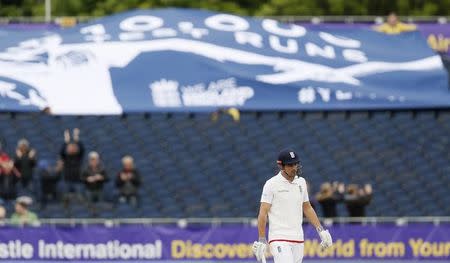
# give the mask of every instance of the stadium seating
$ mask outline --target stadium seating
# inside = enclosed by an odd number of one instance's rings
[[[143,176],[143,184],[140,194],[140,205],[138,209],[120,205],[103,209],[97,216],[108,217],[256,217],[262,187],[265,181],[276,173],[275,158],[279,150],[286,147],[294,147],[300,153],[304,168],[304,175],[310,184],[311,198],[323,181],[340,181],[346,183],[372,183],[374,190],[374,197],[367,210],[369,216],[448,216],[450,212],[450,197],[447,193],[450,181],[450,111],[445,110],[416,111],[332,112],[243,112],[239,123],[234,122],[226,116],[221,116],[217,122],[211,121],[209,114],[136,114],[120,116],[51,116],[35,114],[24,114],[0,113],[0,137],[7,142],[6,151],[13,154],[16,141],[25,136],[37,151],[41,159],[56,160],[62,141],[63,129],[80,127],[82,140],[88,151],[95,150],[99,152],[110,176],[114,177],[119,170],[121,157],[129,153],[135,157],[137,167]],[[90,217],[85,208],[75,205],[68,214],[60,204],[52,204],[40,213],[41,217]],[[115,188],[111,179],[106,188],[107,198],[113,203]],[[340,215],[347,216],[343,203],[338,210]]]

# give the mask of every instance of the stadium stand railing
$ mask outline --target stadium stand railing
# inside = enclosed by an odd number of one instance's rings
[[[131,224],[156,225],[163,225],[165,224],[178,225],[181,229],[191,224],[196,224],[215,226],[231,224],[240,224],[244,225],[257,226],[257,218],[239,217],[235,218],[41,218],[39,221],[39,225],[81,225],[98,224],[111,227],[115,226]],[[442,217],[423,216],[419,217],[352,217],[322,218],[321,219],[325,226],[328,226],[336,224],[358,223],[362,225],[374,225],[388,223],[394,224],[397,226],[402,226],[411,223],[431,223],[435,225],[450,223],[450,216]],[[9,225],[9,220],[7,219],[2,222],[2,225]],[[303,223],[308,225],[308,222]]]
[[[268,18],[290,23],[295,22],[318,23],[379,23],[383,22],[385,18],[382,16],[265,16],[259,18]],[[402,21],[406,21],[410,23],[436,23],[445,24],[450,22],[450,16],[398,16]],[[23,17],[25,16],[7,17],[0,17],[0,24],[21,23],[25,24],[30,23],[46,23],[46,18],[43,16]],[[75,21],[78,23],[88,22],[100,18],[95,16],[53,16],[50,23],[60,24],[64,24],[64,21]]]

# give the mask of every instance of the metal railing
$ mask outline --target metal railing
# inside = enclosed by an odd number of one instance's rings
[[[274,16],[266,18],[272,18],[280,21],[287,22],[300,22],[323,23],[381,23],[385,21],[385,17],[381,16]],[[399,20],[411,23],[419,22],[432,23],[439,23],[444,24],[450,22],[450,17],[448,16],[399,16]]]
[[[121,225],[134,224],[152,225],[171,224],[177,225],[178,227],[183,228],[191,224],[204,224],[213,226],[217,226],[229,224],[241,224],[245,225],[256,226],[257,222],[256,218],[242,217],[237,217],[235,218],[112,218],[46,218],[40,219],[38,225],[90,225],[94,224],[99,225],[104,225],[108,227],[112,227]],[[403,226],[412,223],[430,223],[435,225],[439,225],[443,223],[450,223],[450,216],[440,217],[427,216],[425,217],[362,217],[358,218],[354,217],[322,218],[321,220],[324,225],[328,226],[336,224],[341,224],[356,223],[364,225],[375,225],[379,224],[392,223],[398,226]],[[11,221],[7,220],[3,220],[2,225],[9,225]]]
[[[47,23],[45,17],[43,16],[34,16],[26,17],[22,16],[12,17],[1,17],[0,15],[0,25],[2,24],[19,23]],[[81,16],[71,17],[67,16],[63,16],[59,17],[53,17],[50,22],[51,23],[57,23],[59,20],[64,19],[74,19],[78,22],[86,22],[101,18],[102,17],[88,16]]]
[[[332,23],[379,23],[384,21],[385,17],[381,16],[261,16],[255,18],[270,18],[285,22],[300,22],[323,23],[329,22]],[[406,21],[410,23],[420,22],[431,23],[442,23],[440,24],[450,23],[450,16],[404,16],[398,18],[402,21]],[[19,16],[15,17],[0,17],[0,24],[19,23],[48,23],[45,16],[34,16],[30,17]],[[68,19],[73,19],[79,23],[101,18],[96,16],[55,16],[57,17],[52,17],[51,22],[56,23],[61,20]]]

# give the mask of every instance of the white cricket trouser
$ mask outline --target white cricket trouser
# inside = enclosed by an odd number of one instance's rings
[[[304,250],[304,244],[302,243],[298,243],[282,241],[275,241],[270,243],[270,247],[274,260],[275,263],[301,263],[303,258]]]

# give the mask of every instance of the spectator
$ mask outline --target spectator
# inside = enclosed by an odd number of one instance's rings
[[[39,224],[38,216],[34,213],[32,212],[28,209],[31,204],[32,204],[32,200],[30,197],[26,196],[21,196],[16,199],[15,208],[15,212],[12,214],[11,219],[11,224],[15,225],[20,226],[28,225],[35,226]]]
[[[1,198],[0,201],[0,226],[6,225],[5,224],[6,215],[6,210],[4,206],[4,202]]]
[[[52,166],[49,161],[45,160],[38,161],[38,169],[37,173],[40,180],[41,192],[41,207],[44,209],[48,201],[52,200],[56,201],[58,199],[57,184],[61,177],[61,173],[63,168],[63,162],[60,160],[58,160],[55,166]]]
[[[229,115],[235,123],[241,122],[240,121],[240,112],[237,108],[231,107],[232,108],[227,108],[219,109],[215,111],[211,114],[211,119],[213,122],[217,122],[222,115]]]
[[[441,58],[445,68],[447,70],[449,77],[450,75],[450,56],[448,56],[444,53],[440,53]],[[450,87],[450,78],[448,78],[448,87]],[[450,46],[450,43],[449,44]]]
[[[116,178],[116,185],[118,188],[120,193],[119,202],[122,203],[128,203],[133,206],[137,206],[137,201],[138,189],[141,183],[140,173],[137,171],[135,167],[133,158],[128,155],[122,158],[122,164],[123,168],[118,174]]]
[[[47,106],[42,109],[42,113],[46,114],[47,115],[51,115],[52,113],[51,108],[48,106]]]
[[[20,179],[20,174],[14,166],[14,162],[11,160],[9,160],[4,162],[0,168],[0,198],[4,199],[5,200],[11,200],[15,198],[16,198],[17,192],[16,184]]]
[[[88,165],[84,170],[82,174],[82,181],[85,183],[87,191],[86,193],[88,196],[88,200],[92,208],[94,209],[93,204],[94,203],[98,202],[103,200],[103,188],[104,184],[107,180],[107,175],[105,170],[100,160],[100,155],[94,151],[89,153],[88,158]]]
[[[81,168],[84,152],[84,147],[79,137],[80,131],[77,127],[73,131],[73,138],[71,141],[69,130],[65,130],[64,135],[64,143],[62,147],[61,146],[60,156],[63,163],[63,174],[64,182],[67,188],[66,191],[71,194],[74,193],[80,196],[81,190]]]
[[[29,143],[26,139],[19,140],[17,145],[16,154],[14,158],[14,164],[16,168],[17,168],[21,175],[21,181],[23,188],[27,190],[31,190],[30,188],[32,180],[33,169],[36,164],[36,151],[30,148]]]
[[[398,34],[403,32],[414,31],[416,30],[416,25],[412,24],[407,24],[400,22],[397,16],[394,12],[392,12],[388,15],[387,20],[387,22],[382,24],[383,25],[376,26],[375,25],[374,30],[388,34]]]
[[[236,123],[240,121],[240,112],[237,108],[231,107],[232,108],[225,109],[225,112],[232,117],[233,121],[236,122]]]
[[[332,218],[338,216],[337,211],[337,205],[342,199],[342,195],[337,188],[344,188],[344,184],[338,184],[336,181],[333,185],[328,182],[324,182],[321,186],[320,192],[316,194],[316,199],[319,203],[322,209],[323,216],[326,218]],[[342,189],[342,194],[344,190]]]
[[[10,158],[7,153],[3,151],[3,145],[1,139],[0,142],[0,170],[3,165],[3,164],[9,160],[10,160]]]
[[[347,192],[344,196],[344,200],[350,217],[365,217],[365,207],[370,203],[372,196],[372,188],[370,184],[366,184],[363,189],[359,188],[357,184],[350,184],[347,188]]]

